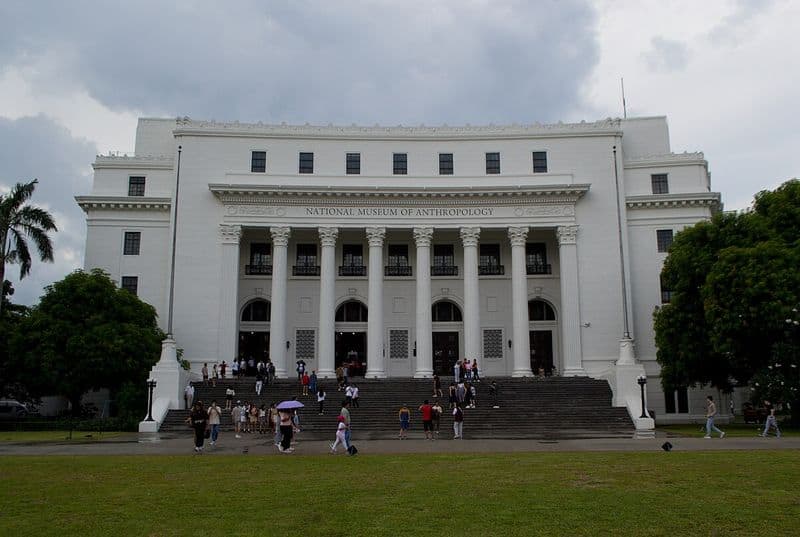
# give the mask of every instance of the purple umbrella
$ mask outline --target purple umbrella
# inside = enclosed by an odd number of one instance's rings
[[[278,404],[276,408],[279,410],[291,410],[304,407],[304,406],[301,402],[294,400],[287,400],[289,401],[284,401]]]

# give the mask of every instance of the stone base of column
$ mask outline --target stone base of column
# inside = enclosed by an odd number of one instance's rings
[[[413,378],[418,379],[426,379],[431,378],[435,375],[434,374],[432,370],[418,370],[414,373]]]
[[[376,371],[372,370],[374,371],[369,371],[366,373],[364,378],[371,379],[383,379],[387,378],[385,371]]]
[[[635,343],[633,339],[629,337],[624,337],[619,340],[620,348],[620,353],[616,365],[636,365],[634,347]]]
[[[529,368],[527,369],[516,369],[512,371],[512,377],[515,378],[529,377],[533,377],[534,375],[531,369]]]
[[[317,373],[317,377],[327,379],[331,378],[335,378],[335,371],[333,370],[318,370]]]
[[[566,377],[583,376],[588,376],[585,369],[581,368],[567,368],[562,372],[562,376]]]

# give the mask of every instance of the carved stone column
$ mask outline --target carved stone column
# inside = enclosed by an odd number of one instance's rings
[[[462,240],[464,252],[464,322],[463,326],[465,346],[463,358],[471,360],[476,359],[482,360],[481,345],[480,314],[478,273],[478,247],[480,228],[474,227],[460,228],[460,235]]]
[[[383,299],[383,258],[382,251],[386,230],[382,227],[371,227],[366,229],[369,244],[368,287],[368,336],[367,370],[366,377],[371,378],[386,378],[384,343]]]
[[[317,377],[330,378],[335,376],[334,366],[335,362],[335,280],[336,276],[335,251],[339,228],[325,227],[318,228],[321,248],[320,261],[320,287],[319,332],[318,336],[319,346]]]
[[[221,269],[220,276],[218,356],[219,361],[225,360],[229,362],[237,357],[238,325],[238,294],[239,272],[239,250],[241,234],[241,226],[220,224],[219,229],[219,234],[221,245]]]
[[[270,337],[270,359],[274,365],[276,376],[284,379],[287,375],[287,351],[285,346],[286,336],[288,253],[288,242],[290,235],[290,227],[271,227],[270,231],[272,242],[273,270],[271,282]]]
[[[414,374],[414,378],[431,378],[433,374],[432,353],[432,326],[431,303],[431,241],[433,233],[433,228],[427,227],[413,228],[414,237],[416,242],[416,352],[416,370]]]
[[[577,237],[579,226],[575,225],[567,225],[557,227],[557,235],[559,242],[560,281],[561,291],[561,319],[563,372],[564,376],[582,376],[586,374],[582,364],[582,351],[580,321],[580,293],[577,248]]]
[[[512,341],[513,359],[512,377],[521,377],[532,376],[532,371],[530,365],[530,344],[528,310],[527,274],[525,258],[525,248],[529,227],[509,227],[508,232],[512,253],[512,297],[513,331]]]

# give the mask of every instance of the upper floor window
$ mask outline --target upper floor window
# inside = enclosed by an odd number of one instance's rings
[[[296,264],[293,269],[293,274],[296,276],[316,276],[320,273],[318,264],[317,263],[317,251],[316,244],[296,244]]]
[[[138,290],[138,277],[134,276],[121,276],[121,288],[127,290],[137,296]]]
[[[455,265],[454,250],[454,246],[451,244],[433,244],[433,264],[431,270],[431,274],[434,276],[454,276],[458,274],[458,270]]]
[[[498,275],[504,273],[503,268],[504,268],[500,263],[500,244],[479,244],[479,275]]]
[[[271,245],[267,243],[251,243],[250,248],[250,265],[271,265]]]
[[[533,173],[548,173],[547,152],[541,151],[536,151],[532,153],[533,163]]]
[[[139,255],[140,251],[141,232],[125,232],[124,237],[124,244],[123,255]]]
[[[360,157],[360,153],[346,153],[346,174],[360,174],[360,164],[361,160]]]
[[[453,161],[453,153],[439,153],[439,171],[440,175],[453,175],[454,168]]]
[[[551,274],[551,269],[547,262],[546,243],[526,243],[526,270],[527,274]]]
[[[668,174],[652,174],[651,176],[652,194],[669,194],[668,179]]]
[[[486,154],[486,174],[500,174],[500,152],[490,152]]]
[[[666,285],[663,275],[660,275],[660,282],[661,304],[667,304],[671,302],[672,292],[668,285]]]
[[[393,174],[400,175],[407,175],[407,153],[393,153]]]
[[[252,151],[251,156],[251,172],[258,173],[262,173],[266,171],[266,151]]]
[[[668,250],[673,241],[673,230],[669,229],[665,230],[657,230],[657,251],[664,253],[668,252]]]
[[[145,177],[141,176],[130,176],[129,179],[129,185],[128,196],[144,196],[145,192]]]
[[[412,276],[412,270],[409,264],[408,244],[388,244],[388,254],[387,259],[388,263],[385,269],[385,276]]]
[[[299,173],[304,174],[314,174],[314,152],[299,152]]]

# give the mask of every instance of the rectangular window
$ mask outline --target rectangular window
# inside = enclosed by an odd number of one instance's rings
[[[346,153],[346,174],[360,174],[360,153]]]
[[[672,293],[668,286],[665,283],[663,275],[660,278],[660,282],[661,304],[667,304],[671,302]]]
[[[393,174],[398,175],[407,175],[407,153],[393,153]]]
[[[486,174],[500,174],[500,152],[490,152],[486,154]]]
[[[439,171],[440,175],[453,175],[454,171],[453,158],[453,153],[439,153]]]
[[[547,262],[546,243],[526,243],[526,271],[528,275],[535,274],[551,274],[551,267]]]
[[[264,173],[266,170],[266,151],[252,151],[251,156],[251,172],[256,173]]]
[[[537,151],[532,153],[533,157],[533,173],[547,173],[548,169],[547,160],[547,153],[543,151]]]
[[[129,187],[128,196],[144,196],[145,192],[145,177],[141,176],[130,176],[129,179]]]
[[[299,152],[299,173],[304,174],[314,174],[314,152]]]
[[[353,266],[364,266],[363,250],[363,246],[359,244],[343,244],[343,265],[352,267]]]
[[[130,292],[135,295],[137,295],[138,289],[138,277],[134,276],[122,276],[121,281],[121,288],[126,290]]]
[[[667,230],[657,230],[657,251],[662,253],[666,253],[673,241],[673,230],[669,229]]]
[[[431,270],[431,276],[458,276],[458,270],[455,265],[454,252],[454,246],[451,244],[435,244],[433,247],[433,264]]]
[[[250,243],[250,262],[245,268],[245,274],[252,275],[272,275],[271,245],[267,243]]]
[[[388,247],[388,263],[385,269],[385,276],[412,276],[412,268],[409,264],[408,249],[408,244],[390,244]]]
[[[669,194],[668,179],[668,174],[652,174],[651,176],[652,194]]]
[[[479,244],[479,275],[500,275],[504,273],[504,268],[500,263],[500,244]]]
[[[124,237],[124,248],[123,255],[139,255],[140,251],[141,232],[125,232]]]
[[[313,266],[317,264],[316,244],[297,244],[296,264],[299,266]]]

